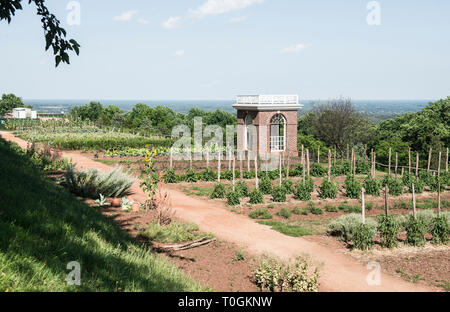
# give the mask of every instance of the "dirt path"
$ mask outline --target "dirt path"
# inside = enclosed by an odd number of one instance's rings
[[[321,264],[320,271],[320,291],[359,291],[363,292],[382,291],[431,291],[435,289],[424,286],[409,283],[397,277],[380,272],[380,285],[368,285],[366,278],[374,269],[368,269],[360,264],[356,260],[342,252],[309,240],[305,238],[296,238],[287,236],[273,230],[266,226],[261,225],[246,217],[228,211],[220,207],[221,203],[212,203],[201,199],[190,197],[175,189],[168,187],[171,196],[171,200],[178,217],[188,222],[196,222],[202,231],[212,232],[220,239],[233,242],[242,247],[248,252],[255,255],[262,254],[273,254],[284,259],[294,258],[305,254],[310,256],[315,261]],[[76,167],[83,170],[95,168],[102,171],[109,171],[111,167],[88,158],[76,152],[63,152],[64,157],[71,158]],[[4,139],[18,143],[21,147],[26,148],[27,142],[18,138],[7,132],[0,132],[0,134]],[[139,186],[139,180],[132,186],[133,198],[143,203],[145,197]]]

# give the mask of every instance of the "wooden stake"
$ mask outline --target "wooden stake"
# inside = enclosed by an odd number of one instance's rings
[[[408,174],[412,173],[411,172],[411,148],[409,148],[408,151],[408,161],[409,165]]]
[[[373,172],[373,178],[375,178],[376,174],[376,152],[374,152],[374,157]]]
[[[247,151],[247,162],[248,172],[250,172],[250,151]]]
[[[209,146],[206,151],[206,158],[207,164],[207,168],[209,168]]]
[[[416,212],[416,206],[415,191],[414,183],[412,183],[412,192],[413,208],[413,215],[414,219],[417,219]]]
[[[346,157],[348,163],[349,159],[349,144],[347,144],[347,156],[346,154],[347,158]]]
[[[232,153],[230,149],[228,152],[228,170],[231,170],[231,165],[232,159],[231,155]]]
[[[419,154],[420,153],[416,152],[416,166],[415,173],[415,177],[418,178],[419,161]]]
[[[366,162],[367,156],[367,144],[365,144],[364,147],[364,159]]]
[[[328,182],[331,182],[331,150],[329,150],[328,153]]]
[[[170,169],[174,168],[173,167],[173,150],[171,147],[170,152]]]
[[[220,183],[221,177],[220,179],[221,171],[221,152],[218,152],[218,183]]]
[[[440,181],[438,178],[438,217],[442,216],[441,215],[441,196],[440,185]]]
[[[305,182],[306,178],[305,180],[306,173],[305,158],[302,152],[302,161],[301,159],[302,165],[302,172],[303,180],[303,184],[305,184],[306,180]]]
[[[356,175],[356,153],[354,153],[354,157],[353,172],[353,177],[357,176]]]
[[[306,158],[307,170],[307,174],[309,180],[310,177],[310,164],[309,160],[310,162],[309,155],[309,149],[306,149]]]
[[[354,155],[353,148],[351,154],[350,169],[350,173],[353,174],[353,165],[354,161],[353,160]]]
[[[389,148],[389,152],[388,167],[388,175],[390,178],[391,172],[391,148]]]
[[[334,147],[334,166],[336,166],[336,144]]]
[[[279,155],[279,185],[281,188],[282,184],[282,165],[281,152]]]
[[[255,164],[255,185],[257,189],[259,188],[258,179],[258,170],[257,157],[257,153],[255,156],[254,166]]]
[[[398,162],[398,152],[396,152],[395,168],[395,178],[397,178],[397,174]]]
[[[235,158],[233,154],[233,158],[232,171],[233,171],[232,174],[232,187],[234,193],[235,190]]]
[[[438,177],[439,179],[440,175],[441,163],[442,152],[439,152],[438,163],[438,172],[437,170]]]
[[[430,170],[431,163],[432,151],[432,147],[430,147],[428,157],[428,159],[427,172],[431,171]]]
[[[446,151],[446,172],[448,172],[449,155],[449,148],[447,148]]]
[[[242,157],[243,159],[242,151],[239,151],[240,159],[240,180],[243,180],[243,162]]]
[[[266,157],[265,170],[266,176],[268,176],[268,168],[270,161],[269,163],[268,153],[266,153],[265,156]]]
[[[362,223],[365,224],[365,190],[363,187],[361,190],[361,196],[362,212]]]
[[[320,164],[320,145],[318,145],[317,158],[317,163]]]
[[[385,186],[385,212],[386,216],[388,216],[388,212],[389,208],[388,203],[388,193],[389,191],[387,183]]]
[[[287,165],[286,172],[286,179],[289,179],[290,161],[290,155],[288,155]]]

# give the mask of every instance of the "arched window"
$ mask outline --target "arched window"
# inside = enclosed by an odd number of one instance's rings
[[[253,118],[250,113],[246,115],[245,122],[245,150],[249,150],[248,151],[252,150],[253,144],[253,137],[252,133],[253,125]]]
[[[283,151],[285,150],[286,136],[286,120],[284,116],[280,114],[275,114],[272,118],[270,122],[270,145],[271,151],[277,152],[278,151]]]

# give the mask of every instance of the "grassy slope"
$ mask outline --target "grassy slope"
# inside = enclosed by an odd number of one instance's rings
[[[118,227],[115,223],[94,209],[77,200],[74,196],[47,179],[13,146],[0,139],[0,194],[2,201],[0,208],[0,291],[197,291],[205,289],[184,275],[175,267],[137,243]],[[70,261],[78,261],[81,265],[81,286],[68,286],[65,280],[69,271],[65,268]]]

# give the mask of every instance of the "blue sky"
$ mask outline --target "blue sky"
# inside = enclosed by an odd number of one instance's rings
[[[75,38],[82,46],[80,57],[72,56],[70,66],[63,64],[55,68],[51,52],[44,52],[44,40],[39,18],[35,14],[35,9],[24,2],[25,10],[19,11],[10,25],[3,21],[0,25],[1,48],[0,53],[0,93],[14,93],[26,99],[124,99],[148,100],[167,99],[232,99],[238,94],[299,94],[301,99],[326,99],[343,96],[359,99],[439,99],[450,95],[450,0],[380,0],[381,25],[375,26],[367,25],[368,1],[362,0],[130,0],[80,0],[81,12],[81,25],[67,25],[67,4],[71,1],[59,0],[46,0],[48,7],[59,17],[71,38]]]

